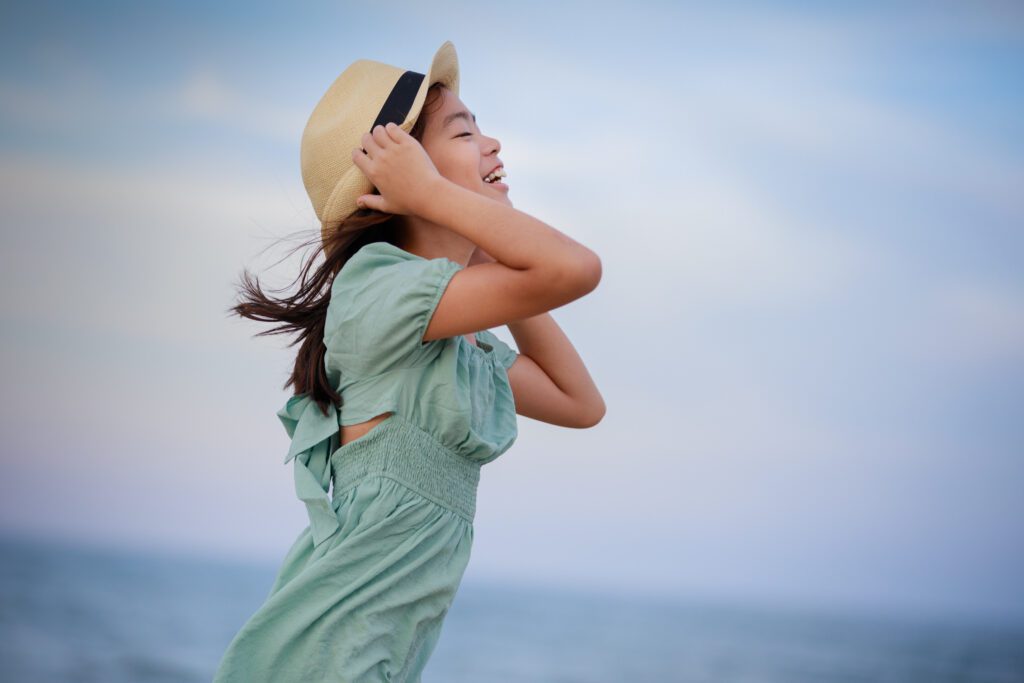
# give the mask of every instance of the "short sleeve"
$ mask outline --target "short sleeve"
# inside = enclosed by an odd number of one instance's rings
[[[515,361],[518,357],[518,353],[512,349],[503,341],[488,330],[478,332],[474,335],[478,345],[482,343],[491,348],[490,353],[494,355],[495,359],[501,366],[507,370]]]
[[[426,356],[431,343],[423,343],[423,335],[446,287],[461,265],[445,257],[426,259],[404,251],[387,243],[374,243],[358,251],[340,271],[332,287],[328,324],[325,328],[325,344],[341,365],[362,375],[375,375],[395,369],[414,366]]]

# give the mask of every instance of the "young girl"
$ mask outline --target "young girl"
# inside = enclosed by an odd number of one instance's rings
[[[245,301],[231,309],[242,316],[281,324],[261,334],[297,331],[302,343],[289,383],[296,391],[278,414],[292,441],[285,463],[294,461],[296,491],[311,519],[286,555],[266,601],[234,637],[216,672],[215,682],[370,681],[419,682],[470,558],[479,468],[505,452],[517,437],[516,414],[575,429],[593,426],[603,417],[604,403],[578,354],[548,312],[588,294],[598,285],[602,266],[596,254],[552,227],[512,207],[496,140],[483,134],[458,94],[458,65],[453,45],[447,41],[437,52],[426,75],[367,60],[357,61],[341,74],[316,107],[303,134],[301,154],[304,183],[322,226],[319,238],[326,262],[309,277],[310,261],[302,268],[299,292],[285,299],[270,299],[244,274]],[[517,353],[487,329],[506,324],[520,349]]]

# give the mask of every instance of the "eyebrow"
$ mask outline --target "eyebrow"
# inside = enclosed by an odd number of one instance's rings
[[[475,114],[469,114],[465,111],[459,111],[445,117],[442,124],[442,129],[446,128],[454,121],[459,118],[469,120],[469,116],[472,116],[473,122],[476,123],[476,118]]]

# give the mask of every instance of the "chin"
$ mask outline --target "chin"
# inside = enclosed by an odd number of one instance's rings
[[[476,187],[475,191],[480,194],[487,197],[511,206],[512,204],[507,192],[493,187],[489,187],[487,183],[480,182],[482,183]]]

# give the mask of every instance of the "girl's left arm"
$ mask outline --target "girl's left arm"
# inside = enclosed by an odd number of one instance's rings
[[[518,346],[519,356],[507,371],[513,394],[517,414],[560,426],[578,428],[589,428],[599,423],[605,414],[605,404],[585,365],[572,344],[549,312],[548,312],[509,323],[508,327]],[[469,261],[469,265],[493,259],[478,247]]]
[[[586,367],[566,335],[549,312],[507,324],[519,348],[519,357],[507,371],[518,414],[560,426],[582,428],[594,427],[605,415],[605,404]]]

